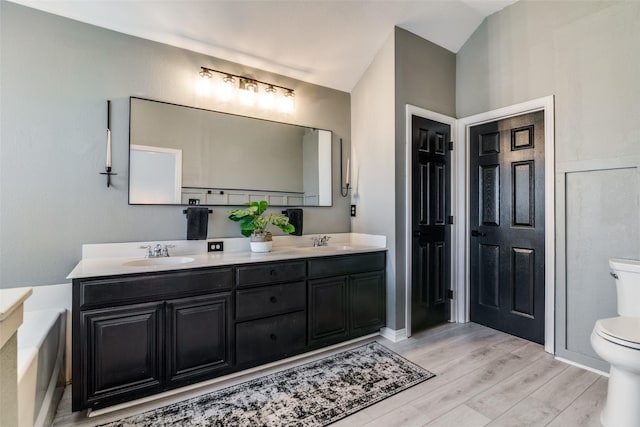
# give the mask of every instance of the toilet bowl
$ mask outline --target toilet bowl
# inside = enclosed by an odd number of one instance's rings
[[[596,322],[591,337],[591,343],[594,350],[601,358],[610,364],[610,375],[608,385],[607,400],[601,415],[601,422],[606,427],[640,427],[640,266],[640,261],[611,259],[609,262],[616,284],[619,317],[601,319]]]
[[[606,405],[601,415],[601,422],[606,427],[636,427],[640,425],[640,317],[621,317],[597,320],[591,336],[591,344],[597,354],[611,365]]]

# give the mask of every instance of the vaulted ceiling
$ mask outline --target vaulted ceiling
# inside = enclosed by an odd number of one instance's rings
[[[105,28],[183,48],[316,84],[350,92],[395,26],[401,27],[456,53],[486,17],[517,0],[346,0],[228,0],[224,1],[182,0],[12,0],[17,3]]]

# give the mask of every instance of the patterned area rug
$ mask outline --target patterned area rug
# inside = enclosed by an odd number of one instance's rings
[[[223,389],[103,425],[109,427],[124,426],[283,426],[325,426],[433,377],[434,375],[379,344],[373,342],[354,349]]]

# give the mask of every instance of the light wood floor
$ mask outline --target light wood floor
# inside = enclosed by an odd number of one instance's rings
[[[407,340],[395,343],[379,337],[380,343],[436,374],[436,377],[402,392],[336,423],[334,427],[368,426],[447,426],[464,427],[487,426],[547,426],[560,427],[581,426],[600,426],[599,417],[606,398],[607,379],[596,374],[558,361],[544,352],[542,346],[472,323],[462,324],[446,324],[415,335]],[[84,413],[70,413],[70,391],[68,386],[54,421],[55,426],[89,426],[117,419],[133,412],[140,412],[189,397],[185,395],[98,417],[87,419]],[[233,381],[247,381],[248,376]],[[211,388],[196,393],[210,392]],[[314,358],[327,356],[323,354]]]

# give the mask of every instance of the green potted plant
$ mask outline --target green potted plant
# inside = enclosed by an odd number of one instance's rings
[[[268,207],[268,203],[265,199],[257,202],[250,202],[246,208],[240,209],[234,209],[229,212],[229,219],[240,223],[241,234],[246,237],[250,237],[251,250],[254,252],[270,252],[272,247],[271,233],[267,231],[267,226],[272,225],[277,227],[285,233],[291,233],[295,231],[295,227],[289,223],[289,218],[283,214],[279,213],[264,214]]]

